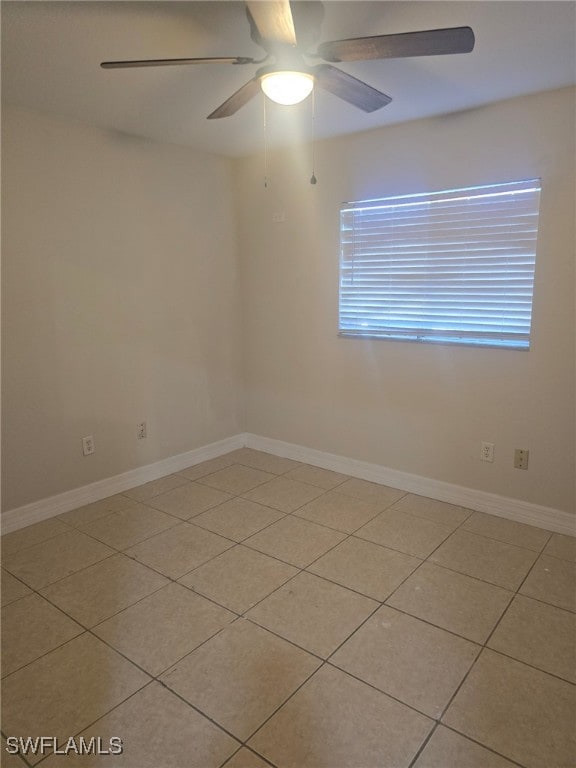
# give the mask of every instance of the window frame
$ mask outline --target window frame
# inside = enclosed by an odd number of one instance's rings
[[[338,313],[338,335],[345,338],[360,338],[520,350],[530,349],[541,191],[542,187],[540,177],[521,180],[342,203],[340,211],[340,245]],[[369,225],[362,222],[375,210],[374,221],[396,234],[396,221],[401,222],[406,232],[415,229],[424,236],[424,244],[410,242],[410,251],[386,240],[385,235],[369,233]],[[442,311],[446,312],[440,319],[447,322],[452,317],[452,328],[424,328],[424,319]],[[412,265],[412,259],[426,275],[414,294],[405,286],[417,271],[406,272]],[[446,288],[439,276],[448,270],[447,263],[451,270],[462,269],[454,280],[463,286]],[[433,217],[435,211],[450,211],[438,217],[444,230],[434,223],[422,226],[415,216],[411,219],[405,214],[418,213],[422,222]],[[383,316],[362,330],[359,318],[375,316],[380,311]],[[491,330],[489,319],[500,318],[505,329]],[[404,313],[404,327],[398,318],[385,323],[386,312],[391,316]],[[404,275],[401,289],[392,289],[398,273]],[[488,217],[483,211],[476,220],[475,206],[485,205]],[[449,243],[454,228],[463,241]],[[490,284],[480,294],[474,280]],[[357,281],[365,285],[353,288],[357,260],[359,264]],[[455,212],[465,217],[455,225],[453,216]],[[426,306],[418,315],[411,304]],[[376,246],[366,246],[370,235],[376,240]],[[485,278],[470,277],[478,268]],[[393,272],[396,260],[406,266]],[[443,238],[437,242],[431,240],[439,231]],[[487,231],[496,227],[497,239]],[[406,258],[413,248],[418,256]],[[404,300],[393,298],[395,293],[404,295]],[[517,334],[512,329],[516,325],[523,328]],[[442,287],[430,290],[435,281]],[[378,254],[378,246],[386,253]],[[428,292],[421,287],[428,283]]]

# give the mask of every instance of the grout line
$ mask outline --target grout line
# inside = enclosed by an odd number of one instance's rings
[[[189,702],[162,681],[159,677],[165,674],[173,667],[210,640],[214,638],[228,626],[235,622],[231,622],[218,630],[209,637],[202,641],[199,645],[171,664],[156,675],[145,669],[132,659],[105,639],[98,636],[90,629],[66,642],[71,642],[84,634],[89,634],[97,640],[105,645],[113,652],[120,656],[143,673],[149,678],[145,684],[93,721],[92,725],[122,705],[130,698],[153,682],[157,682],[179,698],[189,706],[237,741],[240,740],[212,718],[195,706]],[[76,735],[84,731],[88,727],[92,727],[89,725],[83,727]]]
[[[27,768],[32,768],[32,765],[25,757],[19,753],[16,755],[17,759],[19,758],[26,767]],[[0,733],[5,740],[10,735],[3,727],[1,731],[0,729]]]
[[[498,620],[497,620],[485,641],[484,647],[489,648],[488,644],[507,614],[511,606],[514,602],[519,592],[516,590],[511,601],[508,604]]]
[[[65,575],[53,581],[38,587],[35,587],[26,582],[16,574],[11,571],[4,565],[2,567],[12,576],[20,581],[31,590],[38,593],[40,589],[44,589],[59,583],[77,574],[79,574],[85,571],[89,568],[99,564],[121,553],[121,552],[113,550],[95,562],[89,563],[83,566],[76,571]],[[103,542],[97,542],[101,544]]]
[[[265,472],[269,477],[258,482],[256,484],[246,488],[239,492],[236,489],[232,488],[221,487],[217,485],[212,485],[206,481],[214,475],[235,467],[240,467],[244,469],[250,469],[255,472],[263,472],[263,470],[258,470],[254,468],[239,464],[234,464],[228,466],[208,475],[203,476],[194,481],[206,487],[226,493],[228,493],[235,497],[241,496],[267,483],[271,482],[279,477],[271,473]]]
[[[34,589],[32,591],[81,627],[83,631],[30,661],[24,665],[6,675],[1,679],[5,679],[29,666],[45,656],[84,634],[89,634],[109,647],[154,680],[157,677],[122,652],[105,639],[96,634],[93,630],[105,623],[110,619],[116,616],[159,592],[163,589],[167,588],[171,584],[165,584],[150,593],[141,597],[115,613],[94,625],[88,626],[68,613],[60,606],[44,595]],[[226,627],[223,627],[206,639],[192,650],[160,672],[159,675],[164,674],[166,671],[217,634]],[[238,614],[222,606],[209,598],[205,598],[217,606],[235,614],[238,619]],[[170,583],[177,583],[171,579]],[[228,623],[233,623],[234,620]]]
[[[148,505],[149,501],[155,498],[178,488],[183,487],[187,484],[193,482],[179,473],[172,472],[161,477],[133,487],[121,493],[126,497],[137,503]],[[146,485],[158,482],[168,477],[177,477],[182,479],[182,482],[175,486],[166,490],[161,491],[157,493],[152,493],[144,498],[139,499],[129,495],[133,491]]]
[[[302,571],[303,571],[322,557],[347,539],[349,535],[343,534],[344,538],[337,542],[324,552],[316,557],[314,560],[304,566],[296,564],[287,560],[283,560],[278,556],[262,550],[257,549],[254,545],[250,545],[246,539],[238,545],[259,553],[286,565],[289,565]]]
[[[477,745],[483,749],[511,763],[511,765],[518,766],[518,768],[527,768],[508,756],[500,753],[465,734],[458,731],[454,728],[438,721],[430,733],[426,738],[407,768],[415,768],[416,763],[419,758],[435,733],[440,726]],[[445,766],[445,768],[461,768],[458,766]]]
[[[163,510],[158,510],[154,507],[150,507],[147,503],[148,499],[138,502],[137,502],[157,511],[163,512],[176,518],[178,522],[176,523],[170,528],[155,533],[143,540],[126,548],[127,549],[154,538],[176,527],[180,523],[188,523],[196,527],[214,534],[231,542],[231,546],[223,552],[213,556],[199,566],[197,566],[176,579],[169,577],[143,562],[132,556],[127,554],[125,550],[116,550],[102,559],[85,567],[54,582],[41,588],[44,589],[51,586],[67,578],[70,578],[80,573],[90,567],[96,566],[101,562],[103,562],[116,554],[121,554],[147,568],[153,572],[157,573],[167,579],[171,583],[176,583],[184,587],[206,599],[218,606],[228,611],[236,617],[209,637],[193,649],[187,653],[179,660],[170,664],[170,666],[155,676],[141,667],[135,662],[109,643],[96,635],[91,628],[85,628],[85,632],[89,633],[98,640],[106,645],[114,652],[120,655],[130,663],[145,673],[147,677],[151,678],[146,684],[129,696],[123,701],[116,705],[106,713],[97,718],[96,722],[107,714],[123,704],[126,701],[137,693],[141,691],[153,681],[157,681],[161,685],[167,688],[175,695],[183,701],[190,707],[215,724],[218,728],[234,738],[235,741],[240,741],[241,745],[238,750],[225,761],[224,766],[228,763],[237,752],[244,746],[255,754],[259,754],[247,746],[246,742],[254,737],[254,736],[278,711],[280,709],[285,706],[288,701],[316,674],[326,665],[329,665],[347,675],[378,691],[384,695],[415,711],[431,720],[435,719],[423,712],[421,712],[405,702],[395,698],[395,697],[360,678],[357,677],[346,670],[341,669],[334,664],[331,659],[338,650],[358,631],[363,627],[365,623],[371,619],[381,606],[386,604],[386,603],[409,578],[420,569],[424,562],[430,562],[437,567],[445,568],[446,570],[450,570],[457,573],[462,573],[460,572],[430,560],[429,559],[434,552],[439,548],[457,531],[468,521],[473,512],[461,522],[459,526],[449,533],[445,539],[424,559],[418,557],[417,559],[422,560],[414,570],[404,578],[402,582],[388,595],[384,601],[380,601],[351,588],[333,581],[328,578],[312,572],[308,570],[311,566],[330,552],[335,549],[346,541],[352,536],[363,541],[367,541],[376,546],[383,547],[381,548],[399,552],[404,555],[414,558],[415,556],[400,550],[395,550],[390,546],[364,539],[360,536],[354,536],[359,530],[370,522],[370,520],[351,533],[344,532],[337,529],[332,529],[331,527],[315,521],[311,521],[301,517],[297,512],[307,505],[312,503],[327,493],[334,491],[338,492],[337,490],[338,486],[328,489],[321,488],[310,483],[305,484],[312,486],[321,491],[317,497],[309,502],[306,503],[287,513],[281,510],[262,504],[251,499],[246,499],[240,494],[233,495],[231,498],[212,507],[195,514],[191,518],[183,519]],[[204,713],[202,711],[175,692],[159,679],[160,675],[164,675],[173,667],[192,654],[202,646],[207,643],[219,634],[237,622],[239,618],[249,621],[255,625],[286,642],[287,642],[306,653],[316,658],[321,662],[317,669],[312,672],[297,689],[295,689],[289,697],[275,709],[269,717],[263,722],[257,728],[248,738],[243,741],[233,734],[230,733],[218,723]],[[318,578],[322,578],[324,581],[335,584],[340,587],[366,598],[370,599],[377,603],[378,603],[374,609],[350,634],[346,639],[331,652],[327,658],[323,658],[307,649],[302,647],[290,640],[275,632],[267,627],[260,625],[255,621],[246,615],[250,611],[273,594],[284,587],[292,580],[302,573],[307,573]],[[275,589],[253,605],[240,614],[232,610],[226,606],[223,606],[212,599],[180,583],[178,580],[209,563],[221,555],[231,551],[235,546],[244,546],[247,550],[255,551],[265,556],[282,563],[285,563],[298,570],[293,575]],[[297,518],[306,520],[314,524],[327,529],[336,531],[345,537],[339,541],[327,550],[321,554],[311,562],[304,566],[296,566],[292,563],[288,563],[274,556],[256,549],[245,542],[262,531],[280,522],[291,513]],[[283,517],[268,524],[263,528],[240,541],[237,541],[221,535],[193,523],[194,518],[206,512],[216,509],[229,501],[231,501],[235,498],[246,500],[272,510],[283,515]],[[486,641],[482,645],[468,638],[464,638],[456,633],[443,627],[438,627],[440,629],[474,644],[479,646],[480,650],[478,654],[460,683],[457,687],[440,716],[435,721],[436,723],[420,747],[417,753],[410,764],[412,766],[425,747],[440,722],[442,717],[446,714],[454,699],[464,684],[466,680],[472,671],[487,645],[493,634],[514,601],[515,597],[519,594],[519,590],[523,585],[526,580],[539,560],[543,555],[546,544],[539,553],[526,547],[518,547],[518,548],[530,551],[536,554],[536,558],[534,562],[518,588],[514,591],[499,585],[495,585],[490,582],[486,582],[482,579],[478,579],[470,574],[462,574],[468,577],[476,580],[507,591],[512,593],[512,597],[499,619],[496,623]],[[59,606],[53,603],[36,589],[31,587],[16,576],[6,569],[7,572],[27,587],[33,593],[37,594],[56,608],[62,613],[67,616],[80,626],[84,628],[84,625],[76,619],[68,614]],[[571,681],[567,681],[558,676],[535,667],[507,654],[503,653],[502,655],[524,665],[548,675],[550,675],[564,682],[568,682],[573,685],[574,685]],[[115,616],[149,597],[170,585],[165,583],[164,585],[139,599],[112,615]],[[391,609],[396,610],[418,620],[436,627],[438,626],[426,620],[403,611],[392,606],[386,606]],[[79,528],[72,526],[64,521],[61,521],[71,529],[84,533],[102,544],[110,546],[98,539],[86,533]],[[80,633],[80,634],[51,650],[42,655],[44,656],[51,652],[51,651],[61,647],[67,643],[77,639],[85,633]],[[374,519],[398,502],[400,499],[397,500],[375,514],[371,520]],[[551,606],[560,610],[564,610],[569,613],[574,613],[566,609],[562,609],[556,606],[543,600],[538,600],[538,598],[530,598]],[[475,741],[463,733],[462,735],[466,738],[475,743],[477,743],[484,748],[487,749],[495,754],[500,754],[495,752],[485,745]],[[268,473],[275,475],[275,479],[279,478],[294,470],[291,468],[282,473]],[[244,465],[240,460],[228,466],[232,466],[238,464],[262,471],[268,471],[266,470],[262,470],[258,467],[251,467],[251,465]],[[43,542],[39,542],[36,544],[42,544],[65,534],[60,533],[56,536],[46,540]],[[110,514],[96,519],[102,519],[105,517],[109,517],[124,510],[120,510],[117,512],[111,512]],[[93,627],[94,628],[105,622],[113,616],[110,616],[103,620]],[[416,515],[412,515],[406,512],[405,514],[421,519],[429,519]],[[511,546],[518,546],[496,539],[492,539],[495,541],[500,541],[501,543],[508,544]],[[22,667],[6,676],[7,677],[23,669],[25,667]],[[477,534],[471,531],[465,531],[468,533],[482,537],[482,534]],[[26,595],[21,598],[19,598],[6,605],[9,605],[22,599],[23,599]],[[273,482],[273,480],[267,480],[260,485],[263,485],[267,482]],[[196,482],[186,478],[185,477],[186,482]],[[213,487],[206,484],[199,483],[200,485],[204,485],[206,487]],[[25,666],[33,663],[39,659],[35,659]],[[553,533],[550,533],[547,543],[548,543]],[[82,731],[91,726],[82,727]],[[169,473],[179,475],[183,477],[180,473]],[[493,652],[499,653],[501,652],[490,649]],[[306,466],[301,462],[295,462],[299,464]],[[205,475],[214,474],[214,472],[210,472]],[[357,497],[350,496],[351,499],[356,499]],[[484,536],[483,538],[491,539],[493,538]],[[186,484],[184,482],[181,486],[176,487],[182,487]],[[339,494],[342,496],[348,496],[345,494]],[[457,733],[459,733],[454,729],[450,729]],[[555,558],[558,559],[563,561],[563,558]],[[262,758],[267,762],[269,761],[265,758]],[[340,485],[346,481],[344,479]],[[136,501],[138,500],[131,499],[131,501]],[[218,491],[222,489],[214,489]],[[37,545],[29,545],[33,547]],[[507,756],[506,759],[511,760]],[[45,759],[44,757],[40,762]],[[200,478],[196,478],[198,481]],[[296,481],[301,483],[302,481]],[[250,491],[246,491],[247,494]],[[405,494],[402,498],[408,494]],[[151,499],[156,497],[150,497]],[[552,555],[546,555],[552,557]],[[360,499],[362,501],[366,500]]]
[[[408,766],[408,768],[413,768],[415,764],[426,747],[430,741],[433,735],[439,727],[440,723],[436,720],[433,727],[421,744]]]
[[[391,693],[379,688],[373,683],[369,682],[346,669],[338,666],[335,662],[328,658],[325,663],[325,664],[335,669],[362,684],[381,694],[432,722],[432,723],[439,722],[436,718],[422,710],[417,709],[413,704],[408,703]]]
[[[239,743],[239,749],[244,745],[243,741],[237,736],[227,729],[220,723],[186,699],[175,690],[161,680],[159,679],[155,681],[200,715],[237,742]],[[162,768],[168,768],[168,766],[162,766]]]
[[[31,544],[27,544],[15,550],[2,553],[2,560],[8,557],[12,557],[17,555],[24,551],[62,537],[63,536],[71,532],[74,528],[63,521],[59,520],[58,516],[52,518],[48,518],[44,521],[34,524],[35,525],[39,525],[50,520],[57,520],[71,530],[60,531],[46,538]],[[32,526],[28,526],[4,535],[8,537],[21,531],[25,531]]]
[[[243,749],[245,749],[249,751],[267,765],[271,766],[271,768],[276,768],[276,765],[263,756],[245,743],[240,746],[240,747],[237,751],[226,760],[219,768],[226,768],[230,763],[233,758]]]
[[[528,593],[518,591],[515,595],[515,597],[523,598],[529,600],[545,605],[554,609],[575,616],[576,610],[575,610],[558,605],[554,603],[548,602],[542,598],[534,596]]]
[[[556,679],[561,682],[576,688],[576,682],[564,678],[557,674],[533,665],[526,661],[511,655],[499,649],[487,646],[484,646],[482,650],[486,650],[509,659],[512,661],[529,668],[537,672]]]
[[[530,768],[522,764],[513,758],[497,751],[491,747],[486,745],[474,738],[466,734],[462,733],[452,726],[445,723],[438,723],[443,727],[481,747],[486,750],[506,760],[519,768]]]
[[[525,576],[522,580],[516,591],[518,594],[522,588],[534,569],[543,556],[541,552],[534,561],[528,570]]]
[[[336,586],[342,588],[359,596],[360,597],[374,601],[379,603],[379,608],[386,604],[387,597],[383,600],[370,594],[363,592],[356,588],[347,585],[323,574],[308,570],[311,566],[307,566],[302,572],[312,576],[316,577]],[[405,580],[413,574],[411,573],[403,580]]]
[[[395,549],[395,548],[388,544],[380,544],[380,546],[384,546],[388,548],[406,555],[412,556],[425,561],[451,537],[458,529],[457,528],[447,534],[442,540],[430,553],[425,556],[407,552],[399,549]],[[361,529],[358,531],[351,535],[353,535],[365,541],[368,541],[372,543],[379,544],[379,542],[363,537],[358,534]],[[401,513],[404,515],[407,513]],[[421,517],[416,519],[422,519]]]
[[[273,525],[280,522],[290,514],[286,513],[283,513],[278,510],[274,510],[268,507],[262,507],[281,515],[280,517],[264,525],[261,529],[249,534],[240,540],[233,539],[221,533],[216,532],[204,527],[198,523],[193,522],[199,515],[192,518],[187,522],[203,530],[228,540],[236,544],[240,544],[257,535]],[[247,501],[241,497],[235,497],[245,501]],[[205,511],[208,512],[214,511],[211,509]]]
[[[483,644],[480,652],[475,659],[459,684],[456,688],[438,719],[440,723],[451,706],[456,697],[462,688],[486,649],[496,653],[498,652],[488,648],[487,645],[509,608],[519,591],[519,590],[531,571],[537,561],[539,560],[540,556],[537,556],[521,583],[514,592],[514,596],[505,609],[486,640]],[[525,663],[510,656],[509,658],[520,663]],[[549,674],[545,672],[543,674]],[[543,670],[538,670],[542,672]]]
[[[154,683],[154,680],[149,680],[142,686],[132,693],[125,699],[112,707],[103,714],[74,734],[72,735],[75,739],[102,719],[127,702],[132,698]],[[54,755],[54,752],[50,752],[42,757],[34,766],[35,766],[40,764],[50,757]]]
[[[463,524],[467,521],[463,521],[452,533],[451,535],[457,531],[476,538],[494,542],[526,552],[529,552],[536,556],[536,560],[541,556],[542,552],[534,549],[499,539],[487,536],[481,533],[463,528]]]
[[[260,629],[264,630],[279,639],[289,644],[321,662],[322,665],[327,660],[317,652],[298,644],[295,640],[288,638],[282,635],[277,631],[260,623],[250,616],[242,616],[238,618],[249,622]]]
[[[541,555],[554,534],[551,531],[524,523],[495,515],[491,515],[490,513],[482,512],[464,507],[459,508],[470,512],[467,518],[457,527],[460,528],[470,521],[473,516],[478,515],[493,517],[497,520],[502,520],[506,522],[510,522],[517,525],[535,529],[540,532],[548,534],[547,539],[540,549],[536,549],[520,544],[515,544],[504,539],[500,539],[495,536],[466,528],[462,529],[467,533],[469,533],[503,543],[523,549],[528,549]]]
[[[476,575],[472,575],[461,570],[457,570],[456,568],[441,562],[434,560],[430,560],[427,557],[424,562],[428,562],[432,565],[442,568],[449,571],[475,580],[487,585],[504,590],[516,594],[516,588],[505,585],[501,583],[496,583],[480,577]]]
[[[1,678],[2,682],[14,674],[21,671],[35,662],[43,658],[52,652],[55,651],[86,633],[86,627],[70,616],[60,608],[49,601],[46,601],[54,608],[64,615],[69,620],[73,621],[79,629],[77,633],[45,651],[31,660],[5,674],[2,674]],[[43,596],[35,592],[34,595],[28,595],[29,598],[36,596],[40,597],[40,599],[44,599]]]
[[[494,634],[507,613],[510,607],[514,601],[517,595],[521,594],[520,591],[522,587],[530,575],[542,556],[541,553],[534,561],[528,570],[525,576],[520,583],[515,591],[514,598],[508,605],[500,618],[496,623],[491,632],[485,643],[485,647],[487,647]]]
[[[258,732],[263,729],[266,725],[277,713],[281,709],[318,673],[326,664],[325,660],[321,658],[321,663],[284,701],[271,712],[245,740],[243,743],[244,746],[248,746],[248,742],[255,737]]]
[[[113,549],[118,552],[123,552],[124,550],[148,540],[169,530],[177,526],[181,521],[176,515],[142,504],[142,506],[146,506],[148,510],[161,514],[174,520],[174,524],[155,531],[149,534],[147,533],[144,538],[126,545],[124,548],[120,548],[114,544],[99,538],[95,534],[82,529],[76,529],[81,533]],[[120,515],[127,511],[134,511],[130,509],[131,510],[124,510],[113,515]],[[92,522],[99,522],[100,520]],[[93,523],[87,524],[92,525]]]

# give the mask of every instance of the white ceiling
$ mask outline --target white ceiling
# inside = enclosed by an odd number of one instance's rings
[[[263,51],[251,41],[243,3],[224,0],[201,2],[91,2],[84,0],[65,2],[2,2],[2,102],[63,115],[116,130],[231,156],[261,151],[263,132],[263,99],[256,98],[231,118],[207,121],[206,116],[254,74],[256,66],[211,65],[115,70],[102,70],[98,64],[104,60],[214,56],[263,56]],[[321,41],[456,26],[472,26],[477,46],[471,54],[349,63],[337,66],[393,97],[391,105],[369,115],[321,90],[316,97],[315,134],[319,138],[361,131],[417,118],[467,109],[514,96],[576,83],[576,3],[565,1],[485,0],[480,2],[420,0],[394,2],[333,0],[326,3]],[[270,146],[311,138],[311,100],[296,107],[268,107],[268,140]]]

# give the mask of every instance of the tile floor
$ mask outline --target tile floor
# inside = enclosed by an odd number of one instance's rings
[[[105,748],[113,735],[123,740],[123,755],[31,754],[23,760],[2,750],[1,766],[144,768],[468,768],[575,768],[576,759],[576,539],[494,517],[246,448],[2,537],[2,738],[55,735],[61,748],[69,737],[100,737]]]

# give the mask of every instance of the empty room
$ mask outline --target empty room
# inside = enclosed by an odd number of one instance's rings
[[[1,608],[1,767],[11,768],[576,768],[576,2],[535,1],[221,0],[168,2],[4,0],[1,4],[2,421]]]

